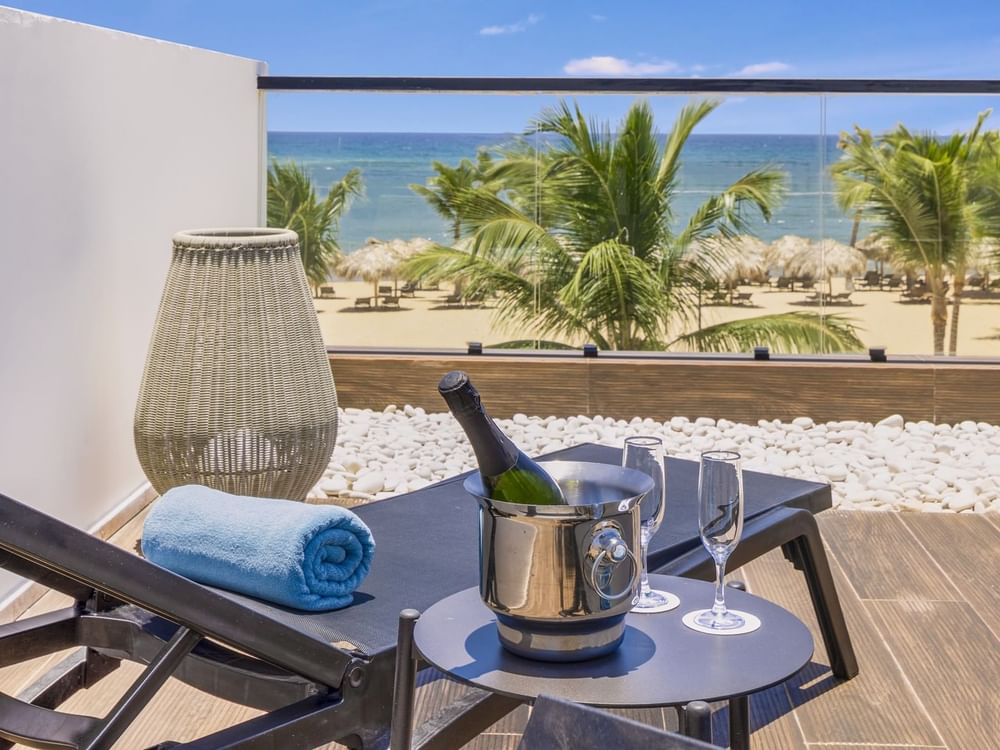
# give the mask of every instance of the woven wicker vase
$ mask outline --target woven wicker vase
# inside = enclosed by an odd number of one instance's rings
[[[180,232],[173,237],[173,257],[156,321],[135,414],[134,433],[139,461],[154,488],[161,493],[172,487],[195,483],[237,494],[302,500],[322,475],[333,451],[337,432],[337,398],[332,375],[301,262],[297,234],[285,229],[217,229]]]

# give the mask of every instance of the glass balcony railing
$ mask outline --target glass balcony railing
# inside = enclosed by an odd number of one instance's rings
[[[314,190],[315,211],[342,252],[311,265],[324,340],[338,346],[463,348],[470,342],[513,348],[561,348],[593,343],[606,350],[744,352],[765,345],[773,352],[831,354],[883,347],[890,353],[1000,358],[1000,122],[988,115],[1000,97],[993,82],[683,81],[541,81],[440,79],[429,93],[411,79],[368,80],[261,79],[268,96],[271,170],[297,164]],[[273,179],[272,198],[291,194],[290,182]],[[312,132],[287,132],[282,122],[310,122]],[[288,201],[275,223],[292,222]],[[289,89],[323,88],[324,96]]]

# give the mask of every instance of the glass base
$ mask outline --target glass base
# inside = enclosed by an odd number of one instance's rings
[[[664,612],[672,610],[676,608],[680,605],[680,600],[676,595],[660,590],[649,590],[645,595],[641,593],[636,599],[630,611],[636,613],[650,614]]]
[[[721,617],[714,614],[710,608],[686,613],[682,619],[684,625],[699,632],[717,635],[735,635],[753,632],[762,626],[760,619],[755,615],[745,612],[729,610]]]

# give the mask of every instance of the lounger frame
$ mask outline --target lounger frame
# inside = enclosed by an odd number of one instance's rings
[[[110,748],[171,675],[217,696],[266,711],[262,716],[177,747],[192,750],[227,748],[309,748],[335,740],[356,748],[381,747],[387,742],[393,674],[393,653],[368,658],[322,642],[239,604],[219,593],[170,572],[0,494],[0,566],[72,597],[73,606],[0,626],[0,668],[79,645],[86,649],[14,698],[0,693],[0,750],[21,742],[35,748]],[[110,713],[100,719],[51,710],[80,688],[90,686],[116,668],[124,658],[148,665]]]

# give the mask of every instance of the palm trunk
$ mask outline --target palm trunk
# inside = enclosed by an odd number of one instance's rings
[[[856,245],[862,215],[862,211],[860,209],[855,212],[852,225],[852,229],[850,239],[850,247],[854,248]]]
[[[462,279],[458,278],[453,280],[453,295],[460,298],[463,293],[464,287]],[[453,240],[455,246],[461,239],[461,222],[457,220],[453,223]]]
[[[945,337],[947,325],[947,306],[943,279],[939,273],[931,274],[928,269],[927,278],[931,293],[931,317],[933,333],[934,356],[943,356],[945,352]]]
[[[949,356],[956,356],[957,352],[957,341],[959,325],[959,317],[961,302],[961,297],[964,287],[965,274],[966,270],[964,266],[960,266],[955,269],[953,282],[952,309],[951,313],[949,351]]]

